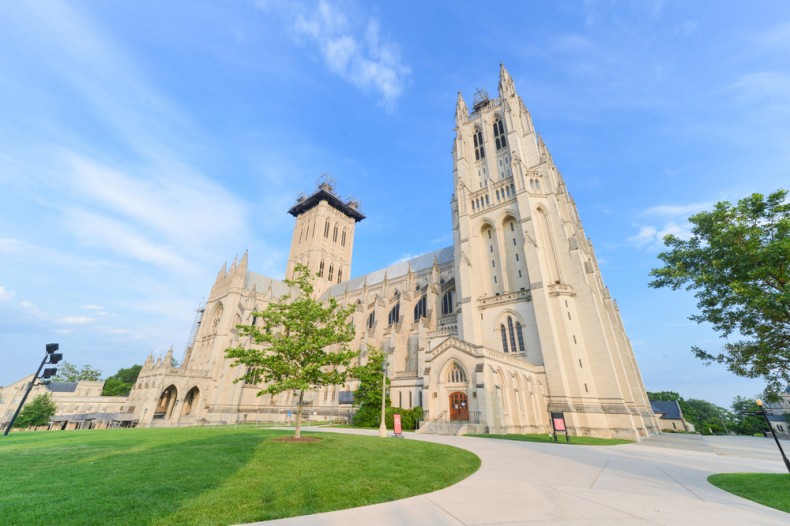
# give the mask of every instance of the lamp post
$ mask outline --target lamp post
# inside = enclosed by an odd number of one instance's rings
[[[62,353],[58,353],[59,348],[59,344],[55,343],[45,345],[46,353],[39,367],[31,380],[28,384],[25,392],[15,412],[7,426],[4,432],[4,436],[7,436],[12,427],[36,381],[40,379],[44,379],[43,384],[47,384],[51,381],[48,379],[56,374],[58,368],[49,368],[45,369],[43,374],[40,373],[45,364],[57,364],[62,358]]]
[[[379,437],[387,437],[387,431],[385,419],[386,386],[386,382],[387,364],[386,359],[382,364],[382,396],[381,417],[381,421],[379,429]]]
[[[781,445],[771,425],[763,406],[763,402],[761,399],[757,399],[756,402],[760,412],[765,420],[772,435],[782,456],[783,460],[788,471],[790,474],[790,462],[785,454]]]

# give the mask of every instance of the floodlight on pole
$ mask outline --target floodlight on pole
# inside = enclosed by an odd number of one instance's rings
[[[45,364],[57,364],[62,358],[62,353],[57,353],[59,347],[59,343],[50,343],[45,346],[46,353],[42,361],[32,379],[28,384],[24,394],[14,414],[5,429],[3,435],[7,437],[26,400],[30,392],[35,384],[36,380],[42,380],[42,384],[49,384],[49,378],[57,373],[57,367],[45,369],[42,375],[42,370]]]

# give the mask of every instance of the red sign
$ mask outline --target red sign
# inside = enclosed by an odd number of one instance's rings
[[[402,415],[396,414],[393,415],[394,425],[394,434],[399,435],[402,433],[401,416]]]
[[[566,430],[565,426],[565,422],[563,418],[554,418],[553,421],[554,421],[554,425],[555,431],[564,431]]]

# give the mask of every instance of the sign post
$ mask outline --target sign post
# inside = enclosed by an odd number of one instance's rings
[[[552,412],[551,417],[553,430],[554,442],[557,443],[557,432],[564,432],[566,439],[566,443],[569,443],[569,438],[563,412]]]
[[[402,438],[402,428],[401,415],[396,413],[394,415],[393,413],[394,427],[394,436],[400,438]]]

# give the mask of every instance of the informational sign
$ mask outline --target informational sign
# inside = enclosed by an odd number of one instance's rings
[[[553,434],[554,442],[557,443],[557,434],[560,432],[565,432],[566,442],[569,442],[568,430],[567,429],[563,412],[551,412],[551,416],[552,426],[554,431]]]
[[[402,434],[402,430],[401,415],[399,414],[395,414],[393,415],[394,425],[394,434],[396,435],[400,435]]]

